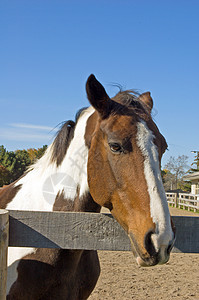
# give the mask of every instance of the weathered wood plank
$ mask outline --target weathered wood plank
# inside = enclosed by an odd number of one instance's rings
[[[5,300],[6,298],[6,291],[7,271],[7,257],[8,243],[8,239],[9,215],[7,211],[2,209],[0,209],[0,299]]]
[[[95,249],[102,250],[126,250],[130,249],[129,241],[128,237],[116,220],[112,218],[112,215],[108,214],[82,213],[75,213],[71,212],[67,213],[61,212],[49,212],[19,211],[10,211],[10,234],[9,245],[12,246],[33,247],[50,248],[86,249],[87,250]]]
[[[10,211],[10,232],[9,245],[12,246],[26,247],[49,248],[81,249],[94,250],[129,251],[131,248],[129,240],[127,235],[111,214],[79,213],[69,212],[45,212],[23,211]],[[175,224],[177,233],[175,246],[173,252],[195,253],[199,253],[199,217],[182,217],[174,216],[173,220]]]

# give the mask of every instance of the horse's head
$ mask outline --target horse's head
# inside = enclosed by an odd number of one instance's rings
[[[88,181],[90,192],[95,202],[105,207],[109,208],[112,214],[127,232],[131,241],[133,252],[139,265],[148,266],[164,263],[168,261],[174,238],[167,202],[161,178],[160,164],[161,158],[167,146],[166,142],[153,121],[150,113],[153,105],[153,102],[149,92],[136,97],[128,92],[120,92],[114,98],[110,99],[102,85],[101,85],[92,74],[88,79],[86,87],[88,99],[96,111],[89,119],[87,125],[86,140],[89,147],[88,166]]]

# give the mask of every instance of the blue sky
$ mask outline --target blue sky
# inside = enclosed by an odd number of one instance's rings
[[[198,58],[199,48],[199,0],[156,1],[100,0],[68,1],[50,0],[8,1],[2,0],[0,4],[0,142],[9,150],[36,148],[51,143],[56,130],[52,130],[61,122],[70,119],[74,119],[75,114],[78,109],[88,105],[85,90],[85,83],[88,76],[93,72],[102,83],[111,97],[118,91],[110,84],[119,82],[125,89],[136,88],[139,92],[150,91],[154,101],[154,119],[167,140],[169,148],[163,159],[163,166],[171,156],[188,155],[190,164],[194,158],[191,150],[199,150],[198,127],[199,103],[198,94],[199,72],[199,62]]]

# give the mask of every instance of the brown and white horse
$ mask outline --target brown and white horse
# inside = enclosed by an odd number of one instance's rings
[[[168,261],[174,238],[174,234],[161,177],[160,166],[161,157],[167,147],[166,141],[160,133],[151,116],[153,102],[149,92],[136,96],[130,91],[120,92],[111,100],[102,86],[92,74],[87,80],[86,89],[91,106],[81,111],[75,122],[70,121],[65,123],[42,158],[35,163],[17,182],[11,184],[0,191],[0,208],[42,211],[65,211],[100,212],[101,206],[109,208],[112,214],[126,231],[131,241],[133,252],[138,264],[142,266],[152,266],[158,264],[163,264]],[[96,251],[19,248],[9,248],[8,269],[8,292],[7,299],[39,300],[56,299],[80,300],[87,299],[94,288],[100,273],[100,267]]]

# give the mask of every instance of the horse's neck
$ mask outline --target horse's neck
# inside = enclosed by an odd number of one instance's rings
[[[86,211],[94,211],[99,210],[99,206],[95,204],[90,195],[87,179],[87,171],[88,149],[85,143],[84,137],[88,118],[93,112],[93,108],[88,108],[79,119],[75,128],[74,135],[67,150],[65,157],[59,166],[57,166],[56,161],[52,161],[53,144],[48,148],[46,153],[33,167],[26,175],[17,182],[17,185],[21,184],[21,188],[12,201],[8,204],[7,208],[10,209],[44,210],[48,211],[57,210]],[[92,207],[90,210],[88,206]]]

